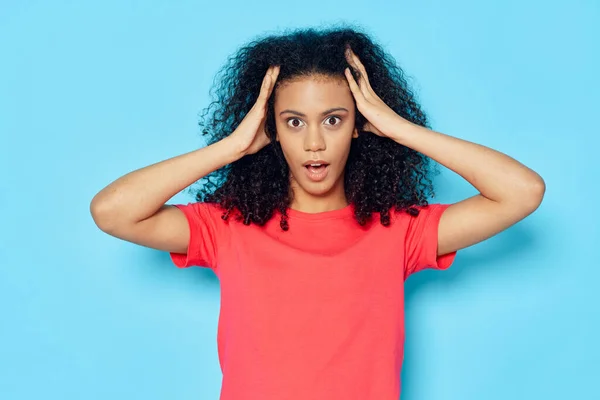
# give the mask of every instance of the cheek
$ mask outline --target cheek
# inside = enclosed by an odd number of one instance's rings
[[[343,158],[347,156],[350,150],[351,145],[352,141],[351,133],[347,134],[341,135],[331,140],[330,145],[332,149],[336,149],[331,153],[335,153],[337,158]]]
[[[278,142],[281,147],[282,151],[288,160],[291,158],[296,158],[302,155],[303,150],[303,146],[302,139],[300,135],[294,135],[289,132],[283,132],[283,134],[278,136]]]

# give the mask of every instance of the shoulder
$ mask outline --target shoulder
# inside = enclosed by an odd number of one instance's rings
[[[201,202],[192,202],[185,204],[174,204],[174,206],[181,210],[186,217],[192,229],[197,229],[203,227],[216,231],[222,231],[224,226],[228,225],[229,220],[231,216],[227,219],[224,219],[223,216],[227,210],[217,203]]]
[[[180,209],[186,213],[193,213],[205,217],[215,217],[215,216],[219,217],[227,211],[219,203],[201,202],[191,202],[186,204],[175,204],[175,206]]]
[[[397,223],[410,227],[414,225],[423,225],[433,221],[434,222],[438,221],[443,213],[451,204],[439,203],[428,203],[430,204],[418,205],[413,205],[406,208],[398,210],[394,207],[390,212],[391,220]]]
[[[442,211],[452,204],[438,203],[429,203],[420,205],[418,204],[412,205],[402,209],[397,209],[393,206],[389,213],[397,217],[413,218],[427,216],[430,214]]]

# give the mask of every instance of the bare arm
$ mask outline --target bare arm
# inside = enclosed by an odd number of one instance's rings
[[[346,52],[348,61],[359,73],[358,85],[348,68],[346,75],[351,90],[356,100],[358,110],[369,120],[365,126],[375,134],[389,138],[400,144],[423,154],[460,175],[475,187],[480,193],[449,206],[444,212],[439,222],[438,237],[438,255],[446,254],[473,245],[493,236],[515,224],[535,211],[541,203],[546,189],[544,180],[539,174],[511,157],[491,148],[428,129],[405,119],[396,113],[379,98],[370,85],[365,67],[356,55],[350,49]]]
[[[102,231],[125,240],[156,249],[181,253],[186,253],[189,237],[189,228],[183,212],[173,206],[165,204],[170,198],[201,178],[243,156],[233,138],[230,136],[212,145],[159,162],[131,172],[115,180],[95,195],[90,204],[91,214],[96,224]]]
[[[110,235],[144,246],[171,252],[186,253],[190,236],[189,225],[183,212],[174,206],[164,204],[173,196],[198,180],[214,171],[247,155],[256,153],[270,142],[265,131],[265,122],[267,101],[273,90],[279,71],[279,66],[270,66],[265,74],[258,98],[250,110],[233,133],[220,141],[209,146],[162,161],[126,174],[107,186],[94,196],[90,205],[92,217],[99,228]]]

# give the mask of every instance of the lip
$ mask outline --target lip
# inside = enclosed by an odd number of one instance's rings
[[[329,163],[323,160],[309,160],[304,163],[303,164],[304,168],[305,167],[311,164],[324,164],[329,165]]]
[[[320,182],[324,180],[327,177],[329,169],[329,165],[325,165],[327,166],[323,167],[323,171],[317,174],[311,172],[309,168],[303,167],[306,172],[307,177],[312,181],[315,182]]]

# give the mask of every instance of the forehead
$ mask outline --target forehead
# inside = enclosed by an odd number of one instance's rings
[[[330,77],[319,75],[310,75],[312,76],[297,78],[290,81],[283,82],[277,87],[275,95],[275,108],[294,107],[298,110],[321,112],[323,108],[331,106],[342,106],[353,107],[353,96],[345,78],[339,77]]]

